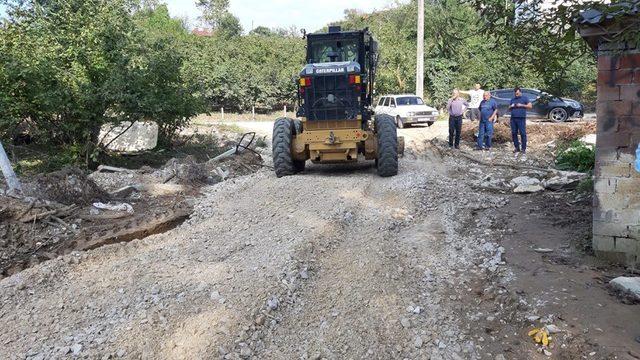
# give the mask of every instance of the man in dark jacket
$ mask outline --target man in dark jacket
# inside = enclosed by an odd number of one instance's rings
[[[532,104],[526,96],[523,96],[520,87],[515,87],[515,97],[511,99],[509,111],[511,112],[511,121],[510,123],[513,143],[515,148],[514,152],[515,154],[519,153],[526,154],[527,143],[526,124],[526,118],[527,110],[532,109]],[[520,139],[518,139],[518,134],[520,135]]]
[[[483,100],[479,103],[480,118],[477,145],[477,150],[490,150],[493,134],[493,123],[497,120],[498,110],[497,102],[491,98],[491,94],[489,91],[485,91],[483,95]]]

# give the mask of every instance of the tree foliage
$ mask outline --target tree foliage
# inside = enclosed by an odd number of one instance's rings
[[[182,79],[181,69],[185,54],[182,48],[180,36],[185,36],[184,28],[169,17],[165,6],[133,14],[139,4],[123,0],[50,0],[45,2],[39,1],[3,1],[8,8],[8,18],[0,34],[0,49],[2,65],[0,80],[0,132],[6,135],[27,129],[37,139],[58,145],[74,148],[87,159],[97,150],[99,129],[104,123],[153,119],[159,123],[161,130],[161,139],[166,142],[188,119],[199,111],[198,103]]]
[[[95,153],[99,128],[106,123],[142,120],[158,121],[162,143],[167,146],[175,134],[197,113],[218,111],[222,106],[228,111],[268,111],[296,104],[296,79],[304,63],[305,43],[296,27],[275,29],[258,27],[244,36],[238,18],[229,12],[229,0],[200,0],[196,2],[213,30],[213,36],[203,37],[191,34],[183,22],[170,17],[166,6],[157,0],[0,0],[7,9],[7,16],[0,29],[0,137],[9,137],[19,131],[28,130],[36,139],[69,149],[84,159]],[[593,96],[595,75],[594,58],[573,29],[558,31],[533,24],[516,23],[513,9],[502,0],[439,0],[427,2],[425,10],[425,88],[427,100],[435,105],[442,105],[454,87],[467,88],[478,82],[486,88],[522,86],[535,87],[555,93],[585,99]],[[346,29],[370,29],[380,44],[381,57],[376,86],[377,94],[413,92],[415,86],[417,3],[413,0],[373,14],[349,9],[340,23]]]
[[[498,11],[492,7],[483,8],[486,1],[439,0],[425,2],[425,86],[426,96],[433,104],[441,106],[454,87],[469,88],[476,82],[487,88],[522,86],[540,88],[557,94],[578,97],[595,78],[594,59],[581,39],[575,38],[566,45],[557,45],[558,40],[548,32],[542,31],[519,35],[506,35],[497,30],[503,28],[506,11]],[[370,14],[354,11],[346,11],[346,20],[339,22],[343,27],[351,29],[369,27],[380,42],[381,60],[377,86],[377,94],[404,92],[413,92],[415,88],[415,46],[417,38],[417,2],[414,0],[407,4]],[[547,58],[532,56],[533,49],[545,46],[541,53],[548,52]],[[490,4],[500,3],[504,6],[504,0],[496,0]],[[515,15],[510,15],[512,23]]]

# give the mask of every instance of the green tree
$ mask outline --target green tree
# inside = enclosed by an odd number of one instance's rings
[[[138,12],[134,20],[132,13],[134,3],[124,0],[50,0],[45,3],[37,1],[3,1],[8,9],[8,21],[0,34],[0,59],[2,63],[0,75],[1,131],[7,136],[27,126],[36,139],[73,150],[74,154],[87,162],[97,149],[99,130],[103,124],[125,121],[154,120],[159,123],[164,144],[198,110],[197,100],[182,80],[181,70],[184,56],[180,43],[180,37],[185,38],[186,34],[180,23],[170,19],[166,7]]]

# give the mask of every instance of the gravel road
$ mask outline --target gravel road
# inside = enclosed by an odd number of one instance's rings
[[[278,179],[268,170],[209,188],[189,222],[170,232],[129,243],[104,247],[90,252],[72,254],[36,266],[0,282],[0,321],[5,325],[0,332],[0,358],[62,358],[72,356],[90,357],[165,358],[248,357],[286,359],[302,357],[351,358],[417,357],[429,353],[474,354],[475,348],[460,332],[451,288],[435,284],[458,283],[457,271],[465,268],[478,249],[461,246],[466,240],[456,232],[456,214],[448,200],[459,196],[446,176],[445,168],[436,161],[403,161],[399,177],[379,179],[370,164],[353,167],[312,167],[303,175]]]
[[[545,358],[533,345],[511,348],[512,355],[505,357],[500,343],[513,334],[496,339],[483,323],[513,324],[517,332],[527,327],[521,322],[527,303],[504,288],[512,275],[502,258],[505,251],[497,242],[510,230],[494,214],[509,202],[508,196],[489,192],[477,197],[475,189],[486,175],[428,148],[421,156],[401,159],[399,176],[380,179],[370,164],[339,166],[310,166],[303,174],[279,179],[268,169],[206,188],[190,220],[170,232],[130,242],[57,258],[0,281],[0,359],[115,358],[146,359],[296,359],[505,359],[526,350],[526,359]]]

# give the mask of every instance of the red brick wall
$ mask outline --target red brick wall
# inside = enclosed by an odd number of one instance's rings
[[[596,253],[616,261],[632,265],[640,264],[640,176],[634,167],[636,149],[640,140],[640,53],[630,53],[617,56],[600,55],[598,61],[597,132],[594,209],[594,231],[593,246]]]

